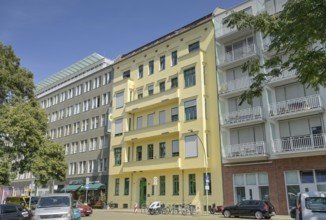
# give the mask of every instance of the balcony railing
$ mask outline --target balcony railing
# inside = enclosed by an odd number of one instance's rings
[[[297,73],[296,70],[287,70],[283,71],[278,77],[272,77],[270,78],[270,82],[274,82],[282,80],[296,76]]]
[[[241,123],[258,119],[262,119],[263,117],[262,109],[261,106],[256,106],[256,107],[245,109],[237,111],[229,112],[230,113],[225,113],[224,124],[225,125],[227,125],[237,123]]]
[[[253,83],[253,79],[250,77],[246,76],[233,80],[229,81],[225,83],[221,84],[219,91],[219,94],[227,93],[229,92],[246,89],[247,88]]]
[[[316,134],[297,136],[288,137],[284,137],[280,139],[275,139],[273,142],[274,146],[274,150],[276,153],[291,152],[298,152],[302,151],[306,152],[309,151],[324,150],[326,147],[326,133],[321,133],[323,134]]]
[[[265,143],[264,141],[261,141],[257,142],[245,143],[233,145],[227,145],[226,147],[225,156],[227,159],[231,159],[247,157],[253,157],[261,155],[262,156],[267,154],[266,150]]]
[[[228,63],[230,63],[234,61],[239,60],[241,59],[255,54],[256,49],[255,48],[255,44],[251,44],[253,45],[249,45],[242,48],[231,51],[225,52],[225,58],[223,62],[222,62],[223,64]]]

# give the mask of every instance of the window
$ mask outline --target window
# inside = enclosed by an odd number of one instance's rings
[[[199,50],[199,41],[195,42],[189,45],[188,47],[189,53],[195,51]]]
[[[152,75],[154,72],[154,61],[152,60],[150,61],[149,62],[149,75]]]
[[[130,70],[126,70],[128,71],[123,72],[123,79],[128,78],[130,78]]]
[[[196,175],[194,174],[190,174],[188,175],[189,179],[189,195],[196,195]]]
[[[149,85],[148,88],[148,96],[150,96],[154,94],[154,90],[153,85]]]
[[[139,65],[138,70],[138,76],[139,80],[141,78],[143,78],[143,65]]]
[[[185,156],[186,158],[193,157],[197,157],[198,155],[198,147],[197,136],[195,135],[189,135],[191,136],[186,136],[185,139]]]
[[[203,188],[204,192],[204,195],[206,195],[206,192],[205,185],[208,185],[209,189],[208,190],[208,195],[211,195],[212,194],[211,185],[212,185],[211,182],[212,182],[211,177],[211,173],[207,173],[209,182],[206,182],[206,173],[204,173],[203,176],[203,181],[204,185],[203,183],[204,189]]]
[[[161,56],[160,59],[160,70],[164,70],[165,68],[165,56]]]
[[[138,89],[137,92],[137,98],[139,99],[143,98],[143,89]]]
[[[178,79],[179,78],[175,77],[171,79],[171,88],[177,88],[178,86]]]
[[[190,86],[195,86],[196,84],[196,80],[195,67],[193,67],[184,71],[184,72],[185,88],[192,87]]]
[[[173,175],[173,195],[179,195],[179,175]]]
[[[176,107],[177,108],[172,108],[171,111],[171,121],[178,121],[178,108]]]
[[[166,122],[165,115],[166,115],[164,110],[162,111],[160,111],[159,114],[159,124],[164,124]]]
[[[180,156],[179,155],[179,140],[173,140],[172,143],[172,157]]]
[[[153,144],[149,144],[147,147],[147,159],[150,159],[148,160],[153,159],[154,153]]]
[[[150,127],[154,125],[154,113],[150,114],[148,114],[147,119],[147,127]]]
[[[136,159],[137,161],[141,161],[142,159],[142,146],[137,146],[136,153]]]
[[[173,66],[177,65],[177,61],[178,63],[177,58],[177,51],[173,51],[171,54],[171,65]]]
[[[115,136],[119,136],[122,135],[123,129],[123,119],[118,119],[116,120],[115,121]]]
[[[161,82],[159,83],[160,91],[160,92],[164,92],[165,90],[165,82]]]
[[[164,142],[162,142],[158,145],[160,146],[159,150],[159,154],[160,158],[165,158],[166,150],[166,143]]]
[[[142,122],[143,124],[143,117],[141,116],[139,117],[137,117],[137,129],[141,129],[143,127]]]
[[[185,109],[185,111],[186,121],[198,119],[197,118],[196,101],[197,100],[189,100],[191,101],[187,101],[184,103]]]
[[[116,108],[120,108],[124,106],[124,92],[120,92],[116,94]]]
[[[129,178],[125,178],[124,185],[124,195],[129,195],[129,182],[130,184]]]
[[[120,180],[121,179],[117,178],[115,180],[115,196],[118,196],[119,194],[119,188]]]
[[[118,166],[121,165],[121,153],[122,149],[120,146],[119,148],[115,148],[114,151],[114,165]]]
[[[159,184],[160,188],[160,195],[165,195],[165,187],[166,189],[165,184],[166,186],[165,180],[165,176],[160,176],[160,184],[159,182],[160,186]]]

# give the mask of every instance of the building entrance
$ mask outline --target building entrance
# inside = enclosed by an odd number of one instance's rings
[[[147,187],[147,183],[146,178],[142,178],[140,181],[139,188],[140,186],[139,191],[139,204],[141,208],[143,204],[146,204]]]

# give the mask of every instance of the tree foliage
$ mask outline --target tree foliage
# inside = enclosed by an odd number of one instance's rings
[[[235,27],[240,30],[249,28],[255,31],[262,33],[264,37],[268,36],[272,36],[268,51],[274,55],[269,58],[263,63],[256,59],[250,60],[243,65],[243,71],[248,70],[250,75],[254,77],[254,82],[246,92],[241,96],[242,102],[246,99],[251,102],[252,98],[261,95],[263,87],[270,78],[279,76],[284,70],[295,70],[299,81],[304,84],[318,90],[319,86],[325,87],[326,85],[326,28],[326,0],[290,0],[284,5],[284,9],[279,14],[269,15],[265,12],[255,16],[247,14],[244,12],[236,12],[231,14],[224,22],[229,27]],[[286,59],[281,57],[286,55]]]
[[[58,150],[59,146],[49,143],[50,141],[46,139],[45,135],[47,128],[47,114],[39,105],[34,95],[34,91],[33,74],[26,69],[20,67],[20,60],[16,56],[10,46],[6,46],[0,43],[0,184],[8,185],[17,173],[22,173],[31,171],[35,177],[42,170],[37,168],[34,164],[36,160],[38,161],[42,160],[46,163],[52,158],[56,159],[59,158],[57,169],[61,168],[63,173],[67,168],[60,163],[64,163],[64,152],[56,150],[58,154],[55,157],[49,148],[53,147]],[[50,177],[57,178],[57,175],[53,175],[46,167],[45,171]],[[60,146],[62,150],[64,146]],[[56,173],[60,173],[58,170]]]

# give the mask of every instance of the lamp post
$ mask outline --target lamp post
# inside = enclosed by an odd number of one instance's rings
[[[196,135],[199,140],[200,141],[204,151],[204,155],[205,171],[205,184],[206,200],[206,210],[207,214],[209,213],[208,206],[208,193],[209,187],[208,182],[210,181],[209,179],[207,169],[208,171],[208,165],[207,152],[201,139],[192,129],[189,129],[188,131]]]

